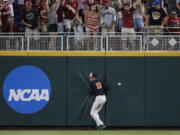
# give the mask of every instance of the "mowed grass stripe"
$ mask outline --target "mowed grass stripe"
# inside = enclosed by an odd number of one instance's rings
[[[61,130],[29,130],[1,130],[0,133],[0,135],[180,135],[180,131],[176,130],[105,130],[101,131],[93,130]]]

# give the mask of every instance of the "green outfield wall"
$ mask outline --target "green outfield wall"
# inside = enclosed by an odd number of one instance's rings
[[[91,126],[96,125],[90,117],[90,111],[94,98],[89,95],[89,82],[87,76],[89,72],[95,72],[101,80],[105,79],[110,88],[107,94],[107,103],[100,112],[101,118],[105,121],[108,126],[180,126],[180,52],[0,52],[0,86],[1,90],[0,99],[0,126]],[[43,95],[41,89],[46,89],[46,84],[41,77],[37,76],[33,69],[34,67],[43,72],[49,79],[51,87],[51,91],[47,100],[39,99],[46,95]],[[37,109],[43,107],[39,110],[30,114],[32,109]],[[22,67],[26,66],[28,70],[27,71]]]

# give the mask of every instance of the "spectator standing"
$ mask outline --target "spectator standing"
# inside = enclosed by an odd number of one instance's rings
[[[109,34],[113,34],[113,36],[115,31],[116,17],[116,12],[114,8],[110,7],[111,1],[106,1],[106,3],[104,7],[102,7],[104,8],[100,10],[101,15],[101,19],[102,33],[104,35]],[[107,33],[110,32],[112,33]]]
[[[13,32],[14,33],[15,31],[15,33],[20,31],[19,30],[18,24],[17,26],[14,22],[14,18],[10,16],[7,23],[8,27],[6,27],[10,29],[7,31],[12,33]]]
[[[153,7],[148,10],[147,16],[147,20],[146,24],[148,28],[150,33],[159,33],[163,30],[162,29],[166,23],[167,21],[167,15],[164,9],[160,6],[161,4],[162,3],[158,0],[155,0],[153,3]]]
[[[177,42],[179,40],[178,36],[180,36],[180,17],[177,16],[177,12],[176,11],[172,11],[171,14],[171,15],[168,19],[167,25],[169,29],[167,30],[169,30],[169,34],[173,35],[177,35],[173,37]],[[176,44],[174,45],[170,43],[168,44],[167,42],[167,45],[169,45],[168,48],[168,50],[172,50],[179,49],[178,45]]]
[[[47,0],[42,0],[40,3],[40,8],[39,6],[40,10],[40,28],[41,32],[47,32],[49,18],[48,17],[48,7],[47,3],[48,5]]]
[[[36,42],[33,44],[33,47],[38,48],[38,46],[36,46],[40,44],[37,44],[36,44],[37,39],[38,40],[39,31],[38,30],[38,21],[39,17],[38,12],[35,8],[32,8],[32,3],[30,2],[26,2],[26,10],[23,11],[22,23],[24,24],[26,28],[25,31],[26,36],[31,36],[31,35],[35,36],[34,41],[32,42]]]
[[[7,28],[8,30],[6,23],[7,25],[8,20],[11,15],[11,8],[9,6],[9,2],[7,0],[3,0],[2,4],[0,8],[1,16],[2,30],[2,32],[7,32]]]
[[[7,39],[6,42],[6,49],[11,50],[12,49],[16,50],[20,49],[20,45],[22,41],[21,42],[20,38],[16,37],[13,37],[13,40]],[[15,23],[14,25],[14,20],[12,16],[9,16],[8,21],[6,24],[6,29],[7,27],[6,32],[10,32],[12,35],[14,33],[16,35],[15,33],[18,32],[19,32],[19,28]]]
[[[6,0],[2,2],[0,7],[1,17],[1,24],[0,24],[2,28],[2,32],[7,32],[7,33],[11,32],[12,35],[12,32],[20,32],[15,28],[18,28],[14,26],[16,25],[13,25],[13,16],[11,16],[11,9],[9,5],[9,1],[6,1]],[[5,47],[7,50],[11,49],[10,40],[11,42],[10,38],[5,38],[4,40],[5,44],[4,42]]]
[[[140,0],[138,4],[137,2],[137,7],[134,13],[133,19],[134,23],[134,27],[137,33],[138,32],[142,32],[144,28],[143,16],[145,11],[144,9],[144,5],[140,2],[142,1]]]
[[[97,32],[99,32],[100,24],[100,13],[96,4],[92,4],[89,6],[89,10],[86,12],[85,17],[85,23],[87,35],[92,35],[90,34],[97,35]]]
[[[14,13],[13,4],[14,0],[4,0],[8,2],[8,6],[10,7],[10,13],[12,17],[14,17]]]
[[[59,3],[58,9],[57,10],[58,24],[58,32],[65,32],[64,25],[65,12],[66,8],[66,1],[65,0],[61,0]]]
[[[73,31],[75,36],[75,40],[74,49],[81,50],[85,49],[84,48],[84,39],[83,35],[84,37],[83,27],[81,23],[80,19],[76,18],[75,20],[74,18],[73,25]]]
[[[89,35],[97,35],[99,31],[100,27],[100,13],[96,4],[94,4],[96,3],[92,4],[89,6],[89,10],[86,12],[85,16],[85,20],[86,34]],[[87,45],[89,47],[87,48],[92,48],[97,51],[98,48],[97,41],[96,37],[91,37],[93,38],[88,38],[87,41],[89,41]],[[91,42],[92,39],[92,44]]]
[[[26,2],[26,11],[23,12],[23,15],[22,22],[26,27],[26,33],[38,33],[37,26],[38,28],[38,16],[39,18],[38,11],[36,9],[32,8],[32,3],[30,2]]]
[[[48,18],[49,18],[48,27],[48,32],[50,32],[51,38],[49,44],[49,50],[55,50],[56,48],[56,44],[55,46],[56,39],[57,25],[58,21],[57,20],[57,13],[56,15],[57,10],[56,12],[57,7],[56,3],[53,3],[49,5]]]
[[[137,5],[139,2],[139,0],[137,0],[134,4],[133,2],[132,8],[129,3],[122,3],[122,1],[120,0],[119,3],[119,7],[120,7],[123,19],[122,35],[125,36],[129,36],[127,35],[133,36],[130,39],[130,46],[131,44],[130,48],[131,50],[135,50],[135,33],[133,19],[134,12],[137,7]],[[128,50],[129,49],[127,45],[128,38],[123,38],[123,48],[124,50]]]
[[[177,12],[173,11],[172,10],[171,15],[168,19],[167,24],[169,28],[169,32],[172,34],[176,35],[180,35],[180,33],[176,33],[179,32],[180,32],[180,17],[177,16]]]
[[[119,9],[117,12],[117,17],[116,21],[117,19],[116,24],[116,32],[120,32],[121,32],[123,25],[123,20],[122,13]],[[119,34],[120,33],[118,33],[118,34]]]
[[[66,32],[71,32],[72,24],[73,19],[78,15],[76,14],[78,9],[78,4],[77,0],[69,0],[66,5],[65,12],[64,11],[65,15],[64,22]]]

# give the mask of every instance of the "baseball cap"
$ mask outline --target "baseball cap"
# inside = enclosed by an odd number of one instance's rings
[[[96,77],[96,74],[92,72],[90,73],[89,74],[89,78]]]
[[[159,0],[155,0],[153,3],[153,5],[161,5],[161,2]]]

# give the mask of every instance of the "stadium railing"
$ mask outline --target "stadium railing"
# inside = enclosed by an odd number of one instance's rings
[[[65,50],[63,48],[63,38],[64,38],[63,36],[55,35],[43,35],[39,36],[27,36],[26,39],[26,45],[27,43],[26,47],[27,49],[25,50],[32,51],[38,50],[51,51],[61,51]]]
[[[101,32],[97,35],[92,35],[86,36],[88,35],[80,36],[75,36],[74,33],[57,33],[53,35],[48,33],[39,33],[39,35],[26,36],[26,34],[24,33],[1,33],[0,38],[0,50],[3,51],[40,51],[94,51],[173,51],[180,51],[180,33],[172,33],[174,34],[164,32],[162,33],[152,33],[142,32],[138,32],[134,34],[136,35],[129,35],[125,36],[120,33],[106,33],[106,35],[101,35]]]

